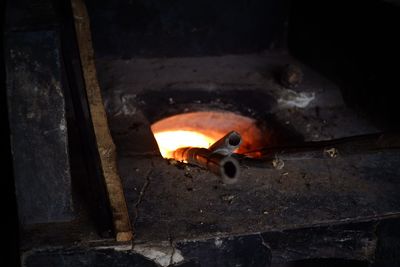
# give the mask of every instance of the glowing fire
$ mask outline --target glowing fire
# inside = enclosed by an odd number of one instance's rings
[[[242,136],[242,142],[240,148],[234,153],[245,154],[251,157],[258,157],[258,152],[249,154],[247,152],[256,150],[269,144],[268,133],[258,126],[257,121],[251,118],[242,116],[231,112],[221,111],[197,111],[199,112],[184,113],[168,117],[153,123],[151,128],[162,156],[165,158],[173,158],[173,152],[179,148],[186,147],[195,147],[208,148],[217,141],[231,131],[236,131]]]
[[[168,131],[158,132],[154,133],[155,138],[162,156],[165,158],[173,158],[173,152],[179,148],[186,147],[194,147],[207,148],[218,140],[211,137],[205,135],[198,132],[192,131],[177,130],[175,131]]]

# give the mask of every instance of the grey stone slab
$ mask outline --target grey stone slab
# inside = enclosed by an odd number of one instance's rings
[[[144,242],[166,240],[173,238],[177,240],[206,238],[291,229],[321,225],[332,225],[398,216],[400,212],[400,202],[398,196],[400,172],[398,168],[400,159],[398,150],[366,155],[356,155],[331,159],[315,159],[286,161],[283,170],[266,169],[242,166],[242,173],[239,181],[233,185],[222,185],[218,178],[208,172],[192,166],[185,168],[168,164],[165,160],[155,157],[148,159],[133,157],[121,158],[119,163],[129,210],[136,230],[136,240]]]
[[[68,155],[68,141],[61,64],[61,60],[58,35],[55,31],[41,31],[37,32],[11,32],[7,34],[6,48],[7,92],[11,139],[19,217],[22,224],[40,223],[71,220],[73,216],[70,170]]]

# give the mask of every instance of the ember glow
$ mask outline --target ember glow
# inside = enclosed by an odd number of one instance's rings
[[[161,155],[165,158],[173,158],[173,152],[179,148],[188,147],[208,148],[217,141],[223,137],[229,132],[234,131],[240,134],[242,142],[239,148],[235,153],[244,154],[251,157],[259,157],[255,153],[249,154],[246,152],[255,150],[268,144],[268,133],[260,128],[254,119],[230,112],[222,111],[200,111],[198,112],[184,113],[165,118],[156,122],[151,125],[151,129],[159,148]]]
[[[177,130],[175,131],[169,131],[157,132],[153,134],[157,142],[161,155],[165,158],[173,158],[173,152],[179,148],[186,147],[192,147],[207,148],[211,145],[217,140],[213,138],[198,132],[192,131]]]

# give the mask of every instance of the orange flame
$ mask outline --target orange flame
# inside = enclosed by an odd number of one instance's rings
[[[194,147],[207,148],[217,141],[211,137],[195,131],[175,130],[177,131],[171,131],[155,132],[154,135],[155,138],[162,156],[165,158],[173,158],[173,152],[179,148],[186,147]]]
[[[231,112],[221,111],[199,111],[197,112],[185,113],[172,116],[163,119],[156,122],[151,125],[151,129],[155,138],[162,156],[165,158],[173,158],[173,152],[179,148],[186,147],[193,147],[208,148],[217,141],[231,131],[236,131],[242,136],[242,143],[240,147],[235,153],[242,153],[252,157],[260,157],[259,152],[250,154],[246,152],[256,150],[269,144],[269,133],[260,128],[256,120],[251,118],[242,116]]]

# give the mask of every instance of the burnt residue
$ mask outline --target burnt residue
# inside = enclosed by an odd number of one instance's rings
[[[255,119],[258,127],[264,131],[268,137],[269,143],[276,144],[294,144],[303,141],[303,136],[298,133],[290,126],[278,121],[272,112],[277,108],[276,98],[269,93],[261,89],[233,90],[218,90],[190,89],[190,91],[182,89],[169,89],[168,92],[155,90],[151,90],[145,91],[136,97],[137,104],[143,112],[150,124],[167,117],[188,112],[205,111],[230,111],[236,113]]]
[[[394,151],[372,155],[340,157],[329,159],[310,159],[298,161],[286,161],[283,170],[251,168],[243,168],[242,178],[235,185],[224,185],[219,182],[218,178],[197,167],[179,168],[158,157],[152,157],[153,167],[149,160],[141,156],[120,158],[119,164],[130,214],[134,215],[134,210],[149,171],[153,170],[151,174],[151,182],[146,189],[146,194],[142,197],[138,211],[139,216],[135,220],[137,242],[168,240],[172,235],[175,240],[204,238],[238,234],[298,228],[320,224],[325,225],[332,225],[361,220],[382,219],[388,216],[396,216],[400,203],[396,195],[400,184],[391,178],[399,175],[394,172],[393,164],[399,164]],[[371,162],[375,161],[386,162],[383,169]],[[158,229],[169,229],[168,234]]]
[[[270,113],[277,105],[274,97],[261,89],[235,90],[207,90],[200,88],[187,90],[183,89],[171,89],[166,92],[163,90],[148,90],[137,96],[140,107],[148,119],[150,123],[157,121],[166,117],[191,111],[210,110],[225,110],[239,113],[245,116],[256,118],[262,116],[262,114]]]

